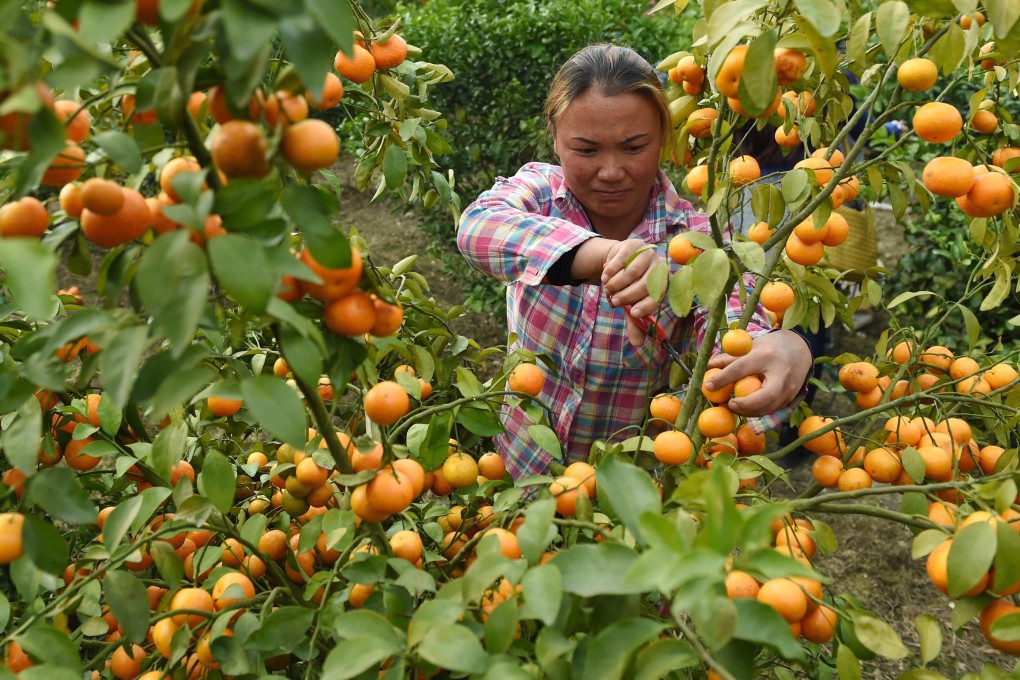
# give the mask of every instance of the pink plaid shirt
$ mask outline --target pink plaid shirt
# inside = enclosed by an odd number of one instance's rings
[[[464,211],[458,231],[458,247],[473,268],[507,283],[508,329],[512,339],[509,350],[522,348],[551,357],[557,369],[548,373],[540,399],[551,408],[552,425],[569,462],[587,459],[595,440],[619,440],[638,434],[632,427],[641,423],[652,396],[668,386],[669,358],[654,339],[637,348],[627,340],[625,310],[609,306],[601,285],[588,284],[557,286],[543,284],[548,269],[570,250],[597,235],[581,205],[570,191],[559,166],[529,162],[513,178],[499,178],[492,189],[485,192]],[[679,232],[694,230],[710,234],[709,220],[679,196],[665,174],[660,172],[645,217],[630,236],[655,246],[676,274],[679,267],[666,256],[669,240]],[[506,432],[494,439],[515,479],[527,474],[545,474],[552,457],[529,435],[528,426],[534,424],[522,410],[505,405],[500,416]],[[701,341],[708,311],[698,307],[689,317],[679,318],[663,303],[658,320],[681,353],[692,351]],[[790,406],[768,417],[751,419],[751,426],[759,432],[779,424],[789,413]],[[747,327],[752,336],[769,331],[771,326],[760,307]],[[727,323],[738,320],[742,309],[736,289],[728,302]]]

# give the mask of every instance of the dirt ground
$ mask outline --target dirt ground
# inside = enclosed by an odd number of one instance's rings
[[[818,516],[832,528],[839,541],[839,549],[817,561],[818,569],[829,578],[828,587],[835,594],[854,594],[866,608],[892,624],[913,655],[905,661],[877,660],[864,663],[864,678],[879,680],[893,678],[918,663],[919,641],[913,622],[921,614],[933,614],[940,620],[944,638],[940,657],[927,667],[955,679],[969,672],[979,672],[986,662],[1009,670],[1012,661],[989,648],[973,622],[954,634],[949,622],[954,603],[933,588],[926,574],[924,560],[911,560],[910,551],[913,536],[907,528],[859,515]],[[412,211],[387,203],[372,205],[352,186],[349,170],[342,165],[336,168],[346,189],[342,195],[343,227],[356,226],[378,264],[391,264],[414,252],[420,254],[415,269],[429,280],[433,295],[446,307],[463,301],[461,281],[446,274],[435,252],[444,250],[456,258],[454,245],[422,247],[427,239],[418,229],[419,217]],[[881,314],[876,314],[873,322],[854,332],[844,326],[833,331],[830,357],[849,350],[863,356],[873,353],[876,341],[884,326]],[[874,208],[880,265],[893,269],[896,260],[905,250],[903,230],[887,209]],[[486,346],[501,344],[506,340],[502,307],[485,313],[467,312],[457,327]],[[834,416],[852,413],[855,407],[842,395],[818,393],[812,406],[820,414]],[[809,459],[789,472],[791,484],[798,491],[809,487],[811,479]],[[873,502],[884,507],[898,508],[900,495],[891,494]],[[831,385],[834,375],[826,377]]]

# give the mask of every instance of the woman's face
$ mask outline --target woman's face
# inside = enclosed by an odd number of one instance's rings
[[[554,147],[562,166],[570,189],[584,206],[593,225],[602,234],[611,238],[626,238],[640,222],[646,211],[651,192],[658,175],[660,150],[663,143],[661,122],[658,108],[646,96],[631,92],[607,96],[593,88],[572,101],[555,124]]]

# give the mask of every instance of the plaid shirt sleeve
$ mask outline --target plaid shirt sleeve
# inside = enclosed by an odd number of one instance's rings
[[[525,285],[537,285],[542,283],[549,268],[567,252],[587,240],[597,236],[595,232],[557,216],[558,212],[553,202],[553,190],[540,164],[527,164],[513,177],[499,179],[493,188],[481,194],[463,213],[458,230],[457,245],[471,267],[506,283],[520,282]]]

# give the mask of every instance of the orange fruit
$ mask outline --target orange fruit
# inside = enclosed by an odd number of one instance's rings
[[[214,609],[214,601],[212,596],[208,591],[197,587],[186,587],[181,589],[173,596],[169,607],[170,611],[182,610],[192,610],[212,613]],[[174,614],[171,618],[177,626],[187,625],[194,629],[205,622],[207,618],[201,614],[193,613]]]
[[[760,586],[757,596],[757,600],[773,608],[787,621],[791,623],[800,621],[807,612],[808,604],[807,596],[798,584],[787,578],[774,578],[766,581]]]
[[[405,529],[397,532],[390,537],[389,543],[395,557],[403,559],[413,564],[419,560],[423,555],[424,547],[421,537],[417,532]]]
[[[879,372],[876,366],[867,361],[859,361],[846,364],[839,370],[838,379],[841,385],[850,392],[868,392],[878,386]]]
[[[844,216],[837,212],[832,212],[824,225],[825,234],[821,241],[824,246],[834,247],[840,245],[845,242],[849,235],[850,225]],[[838,185],[835,189],[839,190]]]
[[[407,475],[389,466],[380,470],[366,486],[365,494],[368,504],[377,511],[391,515],[405,510],[414,499],[414,487],[413,480]]]
[[[87,110],[80,102],[69,100],[59,100],[53,103],[53,110],[58,119],[65,124],[65,133],[68,140],[80,144],[88,138],[91,124],[91,117]]]
[[[950,104],[942,102],[930,102],[918,108],[913,117],[913,128],[918,137],[932,143],[943,143],[952,140],[961,131],[963,124],[963,119],[958,109]]]
[[[1004,168],[1007,161],[1017,158],[1020,158],[1020,148],[1006,147],[1001,147],[993,150],[991,161],[993,166]],[[1014,168],[1013,173],[1018,171]]]
[[[64,457],[69,467],[81,471],[93,469],[101,462],[102,458],[82,453],[82,450],[95,439],[91,437],[87,437],[79,440],[71,440],[64,448]]]
[[[577,512],[576,508],[577,498],[579,493],[584,493],[581,481],[573,477],[563,475],[555,479],[549,486],[549,490],[555,500],[557,513],[563,516],[573,516]]]
[[[173,203],[179,203],[182,199],[177,193],[173,185],[173,181],[176,176],[182,172],[193,173],[201,172],[202,168],[196,159],[190,156],[183,156],[173,158],[165,164],[160,172],[159,180],[161,189]]]
[[[691,113],[688,117],[688,132],[690,136],[698,139],[707,138],[711,133],[712,126],[714,122],[718,117],[718,111],[714,108],[700,108]]]
[[[385,40],[371,43],[371,56],[374,58],[376,70],[380,70],[394,68],[400,65],[405,60],[408,53],[408,45],[405,39],[397,34],[393,34]]]
[[[760,298],[761,304],[767,309],[778,314],[785,312],[794,303],[794,292],[792,288],[784,282],[778,281],[769,281],[763,286]]]
[[[456,452],[446,458],[442,466],[444,479],[455,489],[466,488],[476,484],[479,471],[477,463],[472,456],[463,452]]]
[[[363,270],[363,263],[359,250],[351,247],[351,261],[348,267],[331,268],[320,264],[316,261],[308,248],[303,248],[298,258],[321,279],[323,283],[315,283],[308,281],[301,281],[301,288],[311,296],[324,301],[336,300],[354,289],[360,281]]]
[[[101,247],[110,248],[130,242],[142,236],[153,225],[153,214],[145,199],[138,191],[124,187],[120,187],[123,197],[122,207],[112,215],[100,215],[87,209],[83,210],[81,217],[82,232],[91,241]]]
[[[376,61],[370,52],[363,46],[356,43],[353,47],[351,55],[347,55],[342,50],[337,52],[334,61],[334,68],[340,75],[356,83],[365,83],[371,78],[376,69]]]
[[[744,68],[744,62],[748,48],[746,45],[740,45],[733,48],[726,56],[717,73],[715,83],[717,88],[724,96],[732,98],[738,97],[738,87]]]
[[[743,356],[751,351],[753,343],[753,338],[746,330],[737,328],[726,331],[721,340],[721,348],[723,352],[732,356]]]
[[[686,265],[696,256],[700,254],[702,250],[693,245],[689,239],[683,234],[679,234],[671,238],[668,247],[668,256],[675,262],[682,265]]]
[[[526,363],[519,363],[514,367],[509,376],[507,386],[509,390],[514,391],[523,392],[529,395],[536,397],[541,393],[545,380],[545,376],[542,370],[536,364]]]
[[[811,215],[795,227],[792,235],[796,237],[805,244],[812,244],[820,242],[826,237],[828,229],[827,222],[816,228]]]
[[[702,411],[698,419],[698,427],[700,432],[705,436],[711,438],[722,437],[733,432],[736,426],[736,420],[734,414],[725,406],[713,406]]]
[[[798,93],[791,90],[783,93],[782,98],[790,102],[790,107],[796,115],[805,116],[811,116],[815,112],[817,105],[812,94],[808,92],[802,92]]]
[[[751,575],[743,571],[733,569],[728,572],[725,578],[726,597],[730,599],[747,598],[756,598],[760,590],[760,585]]]
[[[930,89],[938,79],[938,68],[934,62],[928,59],[919,57],[906,60],[899,67],[897,71],[897,81],[904,90],[918,92]]]
[[[762,388],[762,380],[757,376],[751,375],[740,378],[733,386],[733,395],[738,398],[746,397]]]
[[[404,316],[402,306],[398,303],[390,303],[378,297],[373,295],[372,300],[375,313],[375,321],[369,331],[370,334],[376,337],[384,337],[389,336],[397,332],[402,325]]]
[[[130,644],[130,652],[128,647],[121,645],[116,648],[110,658],[110,669],[114,677],[120,680],[133,680],[139,676],[141,670],[141,666],[146,656],[146,651],[142,646],[135,644]]]
[[[114,182],[96,177],[85,180],[80,189],[80,197],[83,208],[103,216],[113,215],[120,210],[124,202],[124,194],[119,185]]]
[[[685,179],[688,189],[693,195],[701,196],[704,189],[708,182],[708,169],[707,165],[699,165],[690,169]]]
[[[218,611],[226,608],[237,602],[255,597],[255,589],[254,585],[249,577],[239,572],[229,572],[219,577],[212,590],[212,596],[215,610]],[[233,597],[224,597],[231,586],[236,586]],[[238,588],[241,596],[236,596]]]
[[[931,193],[942,196],[955,197],[966,195],[974,183],[973,167],[970,162],[964,159],[950,156],[945,156],[932,159],[926,164],[922,174],[922,179],[925,186]]]
[[[366,417],[381,425],[390,425],[394,423],[410,411],[410,399],[404,388],[394,381],[381,381],[368,390],[364,397],[364,405]]]
[[[774,52],[776,74],[779,85],[785,87],[797,81],[803,74],[807,66],[807,57],[801,52],[793,49],[785,48],[776,48]]]
[[[43,235],[49,224],[49,215],[44,205],[37,198],[26,196],[16,201],[5,204],[0,208],[0,237],[13,237],[20,236],[37,238]],[[69,184],[65,186],[73,186]]]
[[[792,148],[800,146],[801,142],[797,126],[792,126],[788,133],[783,126],[777,128],[774,134],[775,143],[784,148]]]
[[[563,476],[572,477],[580,481],[583,490],[589,498],[594,498],[597,490],[596,485],[596,471],[594,467],[588,463],[580,461],[569,464],[564,471]]]
[[[67,183],[61,190],[59,194],[58,201],[61,208],[68,217],[75,218],[79,217],[83,208],[81,201],[80,193],[81,185],[76,183]],[[0,235],[5,235],[1,231]]]
[[[742,155],[730,161],[729,172],[731,181],[734,186],[743,186],[751,183],[760,178],[761,174],[760,165],[754,157],[749,155]]]
[[[997,128],[999,123],[998,119],[992,111],[984,109],[980,109],[975,113],[970,122],[971,127],[976,131],[982,134],[992,134]]]
[[[687,463],[690,459],[693,452],[693,445],[687,434],[681,431],[670,430],[658,434],[653,441],[653,454],[658,461],[665,464],[678,465]]]
[[[0,564],[8,564],[21,557],[24,551],[23,536],[24,515],[17,512],[0,513]]]
[[[749,228],[747,234],[748,239],[761,245],[762,245],[774,234],[774,230],[770,228],[767,222],[763,221],[756,223]]]
[[[1000,214],[1013,206],[1015,202],[1014,186],[1008,176],[996,172],[983,174],[976,177],[972,186],[965,196],[969,210],[965,210],[966,214],[975,217],[990,217]]]
[[[955,357],[952,351],[943,346],[935,345],[929,347],[922,352],[919,358],[920,362],[927,365],[927,369],[934,374],[942,374],[948,371]]]
[[[739,426],[736,431],[737,447],[739,455],[744,456],[757,455],[765,452],[766,442],[765,433],[756,433],[751,426],[745,423]]]
[[[212,414],[217,417],[228,417],[232,416],[238,412],[242,405],[242,400],[238,399],[231,399],[222,397],[212,396],[206,399],[207,406]]]
[[[864,488],[868,488],[872,486],[872,480],[870,476],[863,468],[846,468],[840,475],[838,480],[837,487],[840,491],[852,491]]]
[[[324,81],[322,90],[318,99],[314,99],[310,91],[306,92],[305,96],[309,104],[319,110],[328,110],[333,108],[338,105],[342,98],[344,91],[342,83],[337,75],[333,73],[327,73]]]
[[[1016,381],[1020,375],[1015,367],[1005,363],[997,363],[982,373],[983,378],[993,390],[998,390]]]
[[[679,415],[682,405],[682,400],[675,394],[661,393],[654,396],[651,401],[649,407],[649,413],[652,418],[658,418],[673,423]]]
[[[270,98],[277,101],[278,116],[271,119],[267,118],[267,123],[275,127],[278,123],[286,127],[308,118],[309,108],[309,103],[303,95],[282,90],[271,94]]]
[[[357,336],[367,333],[373,328],[376,320],[374,304],[369,295],[361,290],[355,289],[340,297],[327,302],[323,311],[323,321],[329,330],[339,335]]]
[[[806,640],[818,644],[824,644],[833,638],[838,618],[837,612],[825,605],[819,605],[814,609],[807,613],[801,621],[801,634]]]
[[[499,480],[503,479],[506,473],[506,467],[502,456],[495,452],[488,452],[481,455],[477,463],[479,473],[490,480]]]
[[[804,159],[796,163],[794,167],[798,169],[804,169],[810,171],[813,175],[812,183],[816,185],[821,186],[828,184],[834,175],[833,167],[826,159],[812,156]]]
[[[507,530],[497,527],[492,527],[484,531],[483,540],[488,540],[488,536],[496,536],[500,543],[500,552],[506,557],[510,559],[517,559],[521,556],[521,552],[518,541],[516,536]]]
[[[839,478],[844,469],[843,461],[838,457],[832,456],[820,456],[812,463],[812,475],[816,482],[823,487],[828,488],[837,488]]]
[[[227,178],[260,178],[269,173],[269,167],[265,159],[268,148],[268,144],[260,127],[251,121],[233,120],[222,124],[213,135],[210,147],[213,163]]]
[[[920,445],[917,449],[925,465],[925,477],[937,481],[949,481],[953,475],[953,458],[952,453],[941,447],[926,445]]]
[[[991,628],[994,623],[1004,616],[1019,613],[1020,609],[1008,598],[1003,598],[993,601],[984,607],[979,616],[979,626],[986,639],[997,650],[1016,656],[1020,655],[1020,641],[1008,641],[997,638],[991,633]]]
[[[804,266],[810,266],[818,264],[821,260],[824,254],[824,246],[820,241],[812,243],[808,243],[799,238],[796,233],[792,233],[788,238],[785,247],[785,254],[791,261]]]
[[[280,146],[280,152],[287,163],[301,172],[306,173],[329,167],[336,162],[340,152],[340,143],[336,132],[330,124],[320,119],[305,119],[287,127],[283,134]]]
[[[864,469],[873,480],[877,482],[890,484],[896,481],[904,470],[898,455],[890,449],[883,447],[879,447],[867,452],[864,461]]]
[[[725,385],[715,390],[711,390],[707,387],[707,383],[723,369],[720,368],[710,368],[705,371],[701,389],[702,393],[708,401],[714,404],[722,404],[728,402],[732,394],[733,389],[733,385]]]
[[[41,185],[53,187],[61,187],[78,179],[85,170],[86,152],[77,144],[73,142],[68,142],[52,161],[39,180]]]

